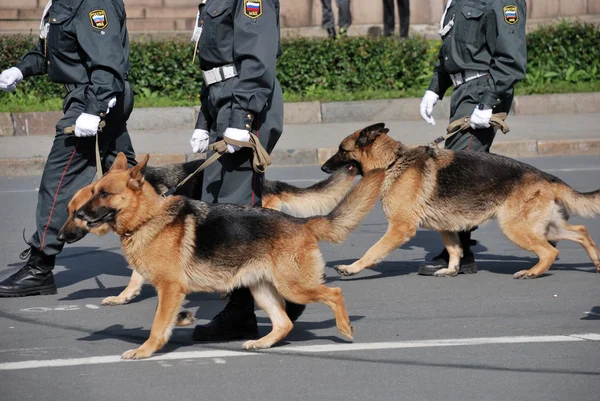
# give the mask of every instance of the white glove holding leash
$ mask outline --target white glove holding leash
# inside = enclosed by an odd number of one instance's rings
[[[420,107],[420,113],[423,119],[428,123],[434,125],[436,124],[434,119],[432,116],[433,109],[435,105],[439,99],[439,96],[435,93],[433,91],[427,90],[424,95],[421,102]]]
[[[470,124],[471,128],[475,129],[490,128],[490,122],[492,115],[493,111],[491,108],[487,109],[483,109],[476,107],[473,112],[470,118]]]
[[[195,129],[192,136],[190,140],[190,144],[194,153],[206,153],[208,149],[209,141],[209,132],[205,130],[199,129]]]
[[[82,113],[77,119],[75,125],[75,129],[74,134],[78,137],[89,137],[94,136],[98,131],[101,117],[85,113]]]
[[[13,91],[16,87],[17,83],[23,79],[23,75],[19,69],[15,67],[12,67],[8,69],[3,71],[0,75],[0,89],[4,91]]]
[[[224,137],[240,141],[249,142],[250,140],[250,135],[249,131],[241,129],[231,128],[227,128],[224,133]],[[227,153],[233,153],[241,148],[239,146],[227,144]]]

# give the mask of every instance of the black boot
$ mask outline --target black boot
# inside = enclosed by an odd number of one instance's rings
[[[0,297],[14,297],[36,295],[50,295],[58,293],[52,271],[55,265],[55,256],[47,256],[37,249],[31,248],[21,254],[22,259],[29,257],[25,265],[19,270],[7,278],[0,282]]]
[[[328,37],[332,39],[335,39],[336,37],[336,33],[335,28],[327,28]]]
[[[459,232],[459,236],[462,248],[463,248],[463,256],[460,260],[460,263],[458,273],[470,274],[477,273],[477,266],[474,259],[474,255],[470,248],[471,246],[476,244],[476,242],[470,240],[471,232],[467,231],[468,232]],[[429,262],[425,262],[420,265],[417,274],[430,276],[440,269],[447,268],[449,261],[449,254],[445,248],[440,254],[435,257]]]
[[[233,291],[225,308],[208,323],[204,325],[197,325],[194,330],[193,335],[193,339],[197,341],[224,341],[240,339],[254,339],[259,337],[257,322],[254,312],[254,301],[249,288],[241,288]]]
[[[258,337],[258,330],[256,317],[254,313],[254,301],[249,289],[245,288],[233,290],[230,296],[229,301],[223,310],[214,317],[212,321],[205,325],[197,325],[194,330],[193,335],[194,340],[199,341],[224,341],[238,339],[252,339]],[[286,301],[286,313],[292,322],[296,321],[305,309],[306,305]]]

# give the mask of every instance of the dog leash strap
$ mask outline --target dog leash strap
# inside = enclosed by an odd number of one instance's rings
[[[271,163],[271,159],[269,154],[260,143],[258,139],[254,134],[250,133],[250,138],[249,142],[233,140],[235,139],[225,138],[210,145],[209,149],[214,151],[213,155],[194,171],[174,187],[162,193],[161,196],[166,197],[172,195],[182,186],[194,176],[206,168],[217,160],[227,152],[227,144],[243,147],[251,148],[253,152],[253,167],[254,171],[260,174],[264,173],[266,169]]]
[[[190,174],[175,186],[166,191],[161,194],[161,196],[166,197],[173,195],[177,190],[193,177],[200,172],[206,168],[211,164],[220,158],[224,153],[215,152],[214,154],[198,167],[195,171]]]
[[[456,134],[460,132],[470,128],[470,117],[468,116],[450,123],[446,129],[447,133],[446,135],[438,137],[433,141],[428,144],[431,146],[435,146]],[[497,113],[493,114],[490,120],[490,125],[495,128],[501,130],[505,134],[509,132],[509,128],[505,121],[508,113]]]
[[[96,162],[97,178],[98,180],[103,176],[102,167],[102,163],[99,148],[99,133],[102,132],[102,128],[106,125],[105,121],[100,121],[99,126],[98,132],[95,136],[95,154]],[[73,134],[75,131],[75,125],[69,126],[64,128],[63,132],[66,134]]]

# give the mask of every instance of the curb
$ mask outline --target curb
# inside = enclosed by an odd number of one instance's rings
[[[284,124],[306,124],[397,120],[416,121],[421,119],[419,107],[422,98],[403,98],[399,99],[390,99],[344,102],[301,102],[284,104]],[[594,113],[600,113],[600,92],[590,92],[588,93],[576,93],[518,96],[514,98],[512,114],[518,116]],[[193,107],[135,108],[128,122],[128,127],[131,131],[140,130],[150,130],[189,129],[194,126],[199,110],[199,106]],[[0,136],[49,135],[54,135],[56,122],[63,116],[61,111],[47,112],[15,113],[0,113]],[[443,119],[449,115],[450,107],[449,101],[450,97],[446,96],[434,108],[434,118]]]
[[[507,141],[495,143],[492,147],[493,153],[515,158],[520,157],[555,156],[594,155],[600,155],[600,139],[575,139],[571,140],[541,140]],[[339,149],[335,148],[314,148],[312,149],[298,149],[276,150],[271,154],[273,166],[321,165]],[[46,159],[38,157],[20,159],[0,159],[0,176],[22,176],[41,175]],[[150,154],[151,165],[157,166],[175,163],[181,163],[201,158],[196,154]]]

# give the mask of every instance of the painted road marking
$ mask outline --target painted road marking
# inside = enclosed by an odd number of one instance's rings
[[[589,333],[583,334],[536,336],[518,336],[470,338],[410,341],[339,344],[331,344],[300,346],[285,346],[257,352],[244,351],[213,350],[178,352],[164,354],[136,362],[148,361],[153,362],[171,360],[185,360],[211,358],[215,361],[219,358],[243,356],[256,356],[261,355],[295,353],[299,354],[341,352],[373,350],[402,349],[465,346],[503,344],[548,343],[573,342],[600,341],[600,333]],[[40,360],[0,363],[0,370],[17,370],[37,368],[61,367],[117,363],[133,363],[135,362],[122,360],[120,355],[64,359]]]

